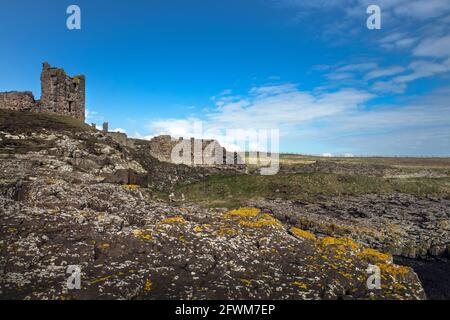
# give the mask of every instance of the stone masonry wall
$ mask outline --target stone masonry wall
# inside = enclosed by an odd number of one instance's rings
[[[174,149],[180,143],[185,143],[185,150],[190,150],[190,156],[187,165],[194,166],[192,165],[199,166],[218,165],[227,164],[226,156],[228,158],[229,164],[243,164],[236,153],[227,152],[216,140],[201,140],[192,138],[187,140],[179,139],[175,139],[168,135],[162,135],[154,138],[148,142],[151,155],[161,161],[168,162],[172,162],[171,156]],[[195,145],[198,144],[199,146],[196,151]],[[181,153],[179,157],[183,157]]]
[[[59,68],[52,68],[48,63],[44,63],[41,75],[41,82],[42,90],[40,104],[40,108],[42,112],[59,114],[60,115],[70,116],[84,121],[85,117],[85,76],[79,76],[71,77],[67,75],[63,69]]]
[[[20,111],[31,111],[36,108],[36,102],[32,93],[30,92],[4,92],[0,94],[0,109],[6,109]]]
[[[85,121],[85,77],[81,76],[69,77],[62,68],[52,68],[48,63],[44,63],[41,75],[41,100],[36,100],[31,92],[0,92],[0,109],[49,113],[73,117]]]

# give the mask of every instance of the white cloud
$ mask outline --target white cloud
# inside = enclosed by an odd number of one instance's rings
[[[154,135],[165,133],[175,136],[218,139],[229,150],[239,150],[239,148],[225,140],[221,140],[225,129],[261,129],[280,128],[281,143],[289,143],[295,147],[288,151],[302,151],[301,146],[307,143],[315,146],[319,154],[326,153],[354,155],[368,154],[377,155],[437,155],[450,154],[450,118],[442,115],[450,114],[450,105],[447,100],[450,95],[450,86],[420,99],[399,105],[389,105],[368,109],[364,106],[374,97],[366,92],[353,89],[317,94],[306,91],[302,91],[295,86],[284,84],[282,88],[273,85],[252,88],[244,97],[235,97],[236,101],[227,101],[224,108],[218,108],[213,112],[205,115],[203,131],[197,132],[193,124],[201,118],[177,119],[170,119],[153,122],[148,127]],[[226,108],[227,103],[234,103],[244,99],[248,103],[239,108]],[[420,62],[413,65],[419,69]],[[403,85],[397,82],[397,86]]]
[[[152,135],[143,135],[136,131],[132,134],[128,136],[131,138],[145,140],[150,140],[156,136]]]
[[[372,98],[372,95],[366,92],[353,89],[343,89],[338,91],[327,93],[313,94],[309,92],[299,90],[294,84],[286,84],[277,86],[265,86],[252,88],[247,96],[231,102],[227,102],[219,109],[207,115],[207,120],[215,126],[222,128],[263,128],[268,129],[277,128],[281,129],[281,133],[286,132],[303,122],[322,118],[334,115],[347,110],[357,109],[357,107]]]
[[[394,7],[394,12],[399,15],[403,15],[408,16],[422,20],[427,19],[435,18],[440,16],[444,14],[450,10],[450,2],[447,0],[405,0],[401,1],[397,1],[398,5]]]
[[[320,128],[309,126],[294,138],[299,141],[308,141],[316,145],[328,144],[336,148],[360,155],[368,154],[375,155],[446,155],[450,155],[450,117],[442,116],[450,113],[450,105],[447,100],[450,95],[450,86],[436,91],[424,97],[400,106],[389,105],[368,111],[358,110],[337,115],[323,121]]]
[[[147,126],[152,135],[168,134],[174,137],[191,137],[217,140],[228,149],[236,151],[236,147],[224,138],[228,130],[238,129],[249,130],[266,129],[264,130],[279,129],[281,136],[291,134],[312,121],[326,119],[344,113],[357,110],[362,105],[374,96],[366,92],[353,89],[345,89],[333,92],[314,94],[310,92],[299,90],[295,84],[284,84],[256,87],[251,88],[245,97],[234,97],[234,101],[228,99],[213,111],[205,115],[202,127],[199,118],[177,119],[169,119],[154,121]]]
[[[85,119],[86,123],[93,123],[97,121],[103,121],[103,116],[99,115],[99,113],[95,111],[90,109],[86,109],[85,114]]]
[[[412,45],[418,41],[418,37],[412,37],[404,33],[390,33],[389,35],[381,39],[379,42],[381,46],[382,47],[386,49],[406,49],[411,47]]]
[[[380,69],[374,70],[366,74],[365,79],[368,80],[384,77],[391,76],[398,74],[399,74],[405,71],[405,68],[398,66],[393,66],[395,67],[391,67]]]
[[[414,49],[413,54],[417,56],[432,57],[450,57],[450,36],[443,36],[445,37],[433,38],[428,38],[424,40]]]
[[[371,89],[376,92],[383,92],[400,93],[404,92],[407,87],[407,84],[413,81],[424,78],[436,76],[450,72],[450,64],[446,61],[440,63],[423,60],[417,60],[410,63],[404,72],[409,72],[402,75],[398,75],[391,79],[384,81],[377,81],[372,85]],[[379,70],[378,74],[383,73],[388,73],[387,70]],[[378,75],[376,71],[373,75],[367,74],[367,79],[374,75]],[[394,68],[390,75],[396,75]],[[401,67],[396,70],[400,71]]]
[[[413,71],[409,74],[397,77],[393,79],[394,82],[399,83],[405,83],[413,81],[421,78],[428,77],[443,73],[450,71],[449,67],[442,63],[437,63],[426,61],[414,61],[409,65],[409,69]]]
[[[338,68],[337,71],[340,72],[351,72],[349,71],[358,72],[362,72],[370,70],[375,69],[378,67],[378,64],[374,62],[370,62],[366,63],[350,64]]]
[[[331,73],[326,75],[329,80],[345,80],[353,78],[353,74],[351,73]]]
[[[196,131],[194,127],[194,123],[201,121],[197,118],[189,118],[187,119],[168,119],[155,121],[151,123],[146,127],[149,129],[153,136],[164,135],[170,135],[177,138],[180,137],[191,138],[189,137],[202,138]]]
[[[276,0],[274,1],[285,6],[293,6],[303,8],[322,10],[333,10],[340,9],[352,16],[357,14],[370,5],[375,4],[379,5],[383,13],[404,17],[409,17],[415,19],[422,20],[435,18],[441,16],[450,11],[450,2],[447,0],[378,0],[375,2],[371,0],[290,0]]]
[[[404,92],[405,91],[407,87],[405,83],[397,83],[391,80],[387,81],[378,81],[373,84],[371,88],[374,92],[385,93],[395,93],[399,94]]]
[[[109,131],[112,132],[125,133],[126,135],[126,130],[121,128],[117,128]]]

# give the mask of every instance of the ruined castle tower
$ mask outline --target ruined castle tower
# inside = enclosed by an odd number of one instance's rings
[[[43,65],[43,69],[41,75],[41,97],[39,105],[40,112],[53,113],[61,115],[69,116],[85,121],[85,77],[81,75],[81,76],[70,77],[65,73],[64,69],[58,68],[52,68],[46,61]]]
[[[72,117],[85,121],[85,76],[81,76],[69,77],[62,68],[53,68],[45,61],[41,75],[41,100],[36,100],[31,92],[19,92],[15,91],[11,92],[0,92],[0,109],[5,109],[19,111],[37,112],[50,113]]]

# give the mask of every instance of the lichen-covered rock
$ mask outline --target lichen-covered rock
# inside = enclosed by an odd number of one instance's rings
[[[297,226],[324,236],[349,237],[368,246],[399,256],[412,258],[432,256],[445,257],[450,254],[446,247],[450,244],[450,199],[422,199],[407,194],[373,195],[365,195],[341,197],[331,197],[319,203],[308,203],[285,200],[267,200],[249,201],[248,205],[264,208],[271,211],[276,217],[291,226]]]
[[[25,201],[15,201],[2,196],[0,200],[2,226],[0,230],[2,256],[0,265],[2,270],[1,297],[19,299],[278,299],[424,299],[425,295],[415,273],[411,269],[392,264],[391,256],[359,246],[349,239],[329,238],[316,238],[310,234],[299,230],[289,230],[269,213],[251,207],[233,211],[207,210],[194,207],[180,208],[148,200],[147,191],[135,186],[123,186],[108,184],[73,184],[60,180],[38,179],[29,183]],[[81,290],[68,290],[66,269],[70,265],[78,265],[81,270]],[[366,270],[371,263],[381,268],[381,290],[368,290],[366,283],[369,276]]]
[[[16,125],[10,132],[0,128],[0,299],[341,299],[424,299],[425,295],[420,282],[412,269],[393,264],[391,255],[379,252],[356,243],[346,236],[325,237],[319,232],[311,232],[288,222],[277,212],[251,207],[234,210],[206,209],[193,205],[181,206],[158,200],[158,193],[146,187],[172,179],[169,184],[197,179],[211,171],[168,164],[163,165],[145,154],[129,150],[99,132],[43,129],[19,132]],[[69,266],[76,266],[81,270],[80,289],[70,289],[67,284]],[[381,289],[368,289],[367,281],[371,275],[367,271],[372,265],[380,271]],[[128,179],[130,171],[149,180],[139,185]],[[127,179],[107,182],[107,177],[116,172],[125,172]]]

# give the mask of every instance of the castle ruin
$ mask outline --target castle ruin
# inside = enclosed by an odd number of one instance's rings
[[[85,77],[82,75],[72,77],[68,76],[62,68],[53,68],[45,61],[41,75],[41,100],[36,100],[31,92],[0,92],[0,109],[4,109],[20,111],[24,111],[42,113],[49,113],[58,115],[69,116],[84,121],[85,119]]]
[[[0,92],[0,109],[41,113],[46,113],[65,116],[69,116],[84,122],[85,118],[85,76],[81,75],[72,77],[67,75],[63,68],[54,68],[44,61],[41,76],[41,99],[36,101],[31,91],[21,92]],[[173,162],[173,156],[182,159],[181,163],[189,166],[240,165],[244,163],[239,155],[234,152],[228,152],[216,140],[190,139],[175,139],[170,136],[164,135],[153,138],[149,141],[139,141],[143,146],[149,150],[151,155],[162,162]],[[130,139],[125,133],[117,132],[109,132],[108,123],[104,123],[102,132],[121,145],[135,149],[137,139]],[[97,126],[92,123],[93,128]]]

